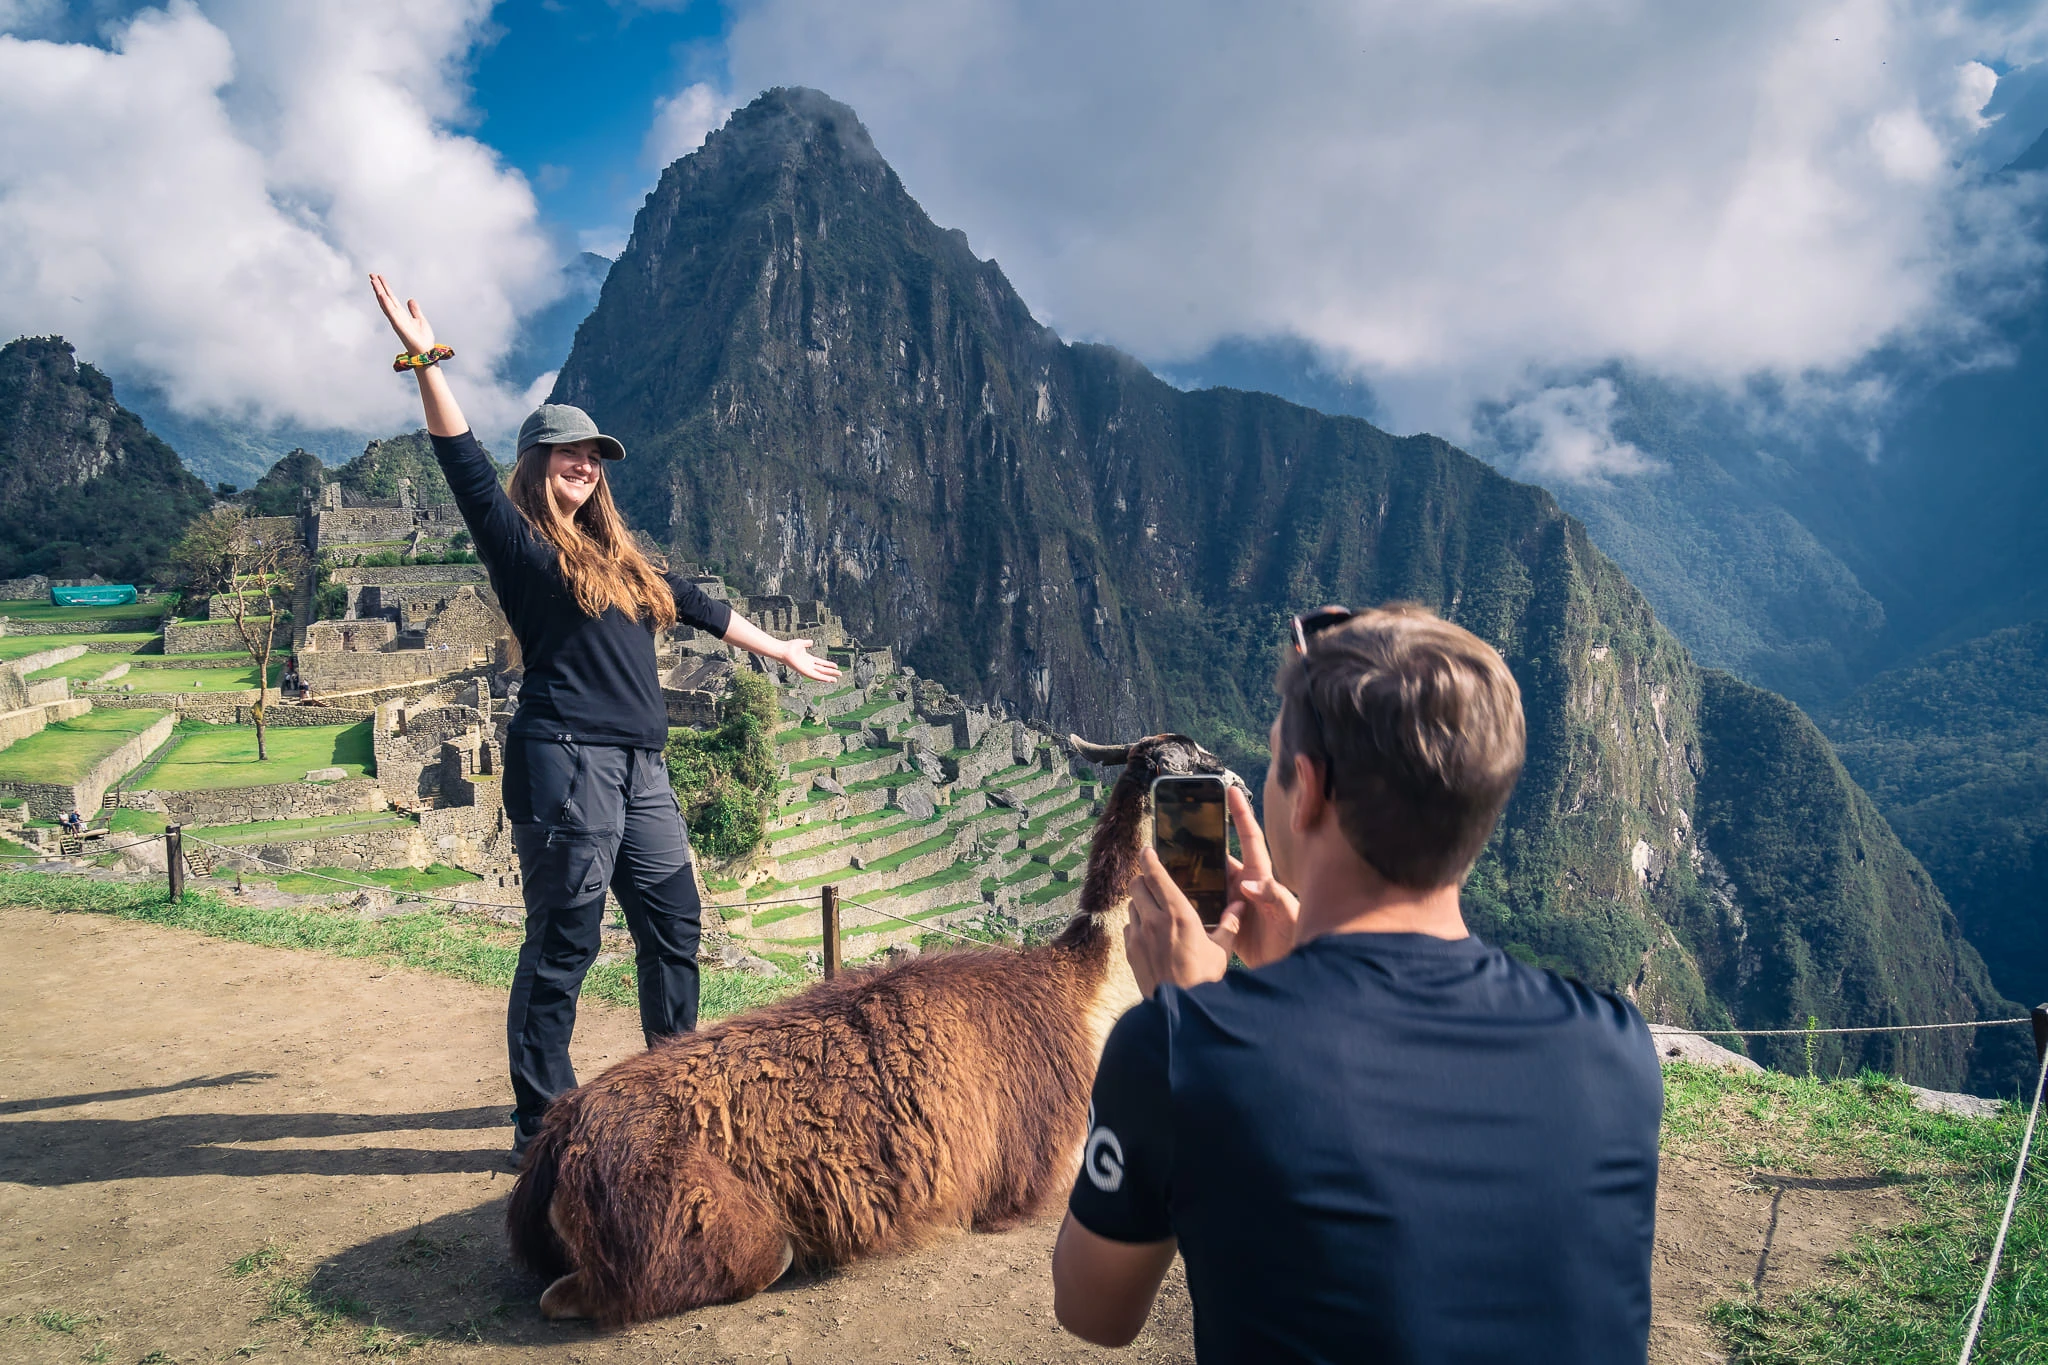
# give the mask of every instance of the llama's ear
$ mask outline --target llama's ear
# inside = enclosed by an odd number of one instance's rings
[[[1131,745],[1098,745],[1082,739],[1078,735],[1069,734],[1067,741],[1077,756],[1090,763],[1099,766],[1118,766],[1128,762]]]

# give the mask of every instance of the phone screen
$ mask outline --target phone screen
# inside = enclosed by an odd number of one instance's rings
[[[1215,775],[1157,778],[1153,786],[1155,851],[1174,881],[1188,897],[1204,925],[1218,924],[1227,900],[1225,782]]]

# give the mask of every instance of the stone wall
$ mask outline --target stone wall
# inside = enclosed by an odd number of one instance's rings
[[[311,547],[316,552],[346,546],[409,543],[415,538],[440,545],[466,529],[458,509],[451,504],[423,507],[402,507],[322,509],[315,512]]]
[[[28,621],[0,616],[0,636],[70,635],[155,632],[164,619],[161,610],[147,616],[112,617],[73,621]],[[118,645],[123,651],[131,646]]]
[[[54,679],[27,683],[25,688],[27,705],[41,705],[68,700],[71,696],[71,681],[67,676]]]
[[[91,709],[91,703],[84,699],[73,699],[0,712],[0,750],[22,739],[39,732],[49,723],[73,718],[84,714]]]
[[[218,725],[254,726],[254,688],[239,693],[203,692],[183,693],[97,692],[92,695],[92,703],[104,709],[175,709],[180,719]],[[266,728],[293,728],[355,724],[370,718],[373,712],[366,707],[305,704],[283,701],[273,689],[264,713]]]
[[[435,679],[444,674],[471,668],[472,659],[468,650],[420,649],[383,652],[308,652],[299,656],[300,677],[318,693],[343,693]]]
[[[184,825],[231,825],[267,820],[279,820],[380,811],[389,806],[377,777],[365,777],[325,783],[284,783],[206,791],[155,791],[146,787],[121,793],[122,806],[164,812],[173,823]]]
[[[243,650],[245,646],[241,634],[232,621],[182,621],[166,620],[163,624],[163,653],[168,654],[218,653]],[[284,623],[275,623],[272,630],[280,637],[284,632]],[[253,632],[261,629],[262,618],[255,618],[251,623]],[[278,639],[280,646],[286,642]]]
[[[477,736],[487,725],[485,716],[473,706],[448,704],[415,706],[402,702],[388,702],[378,707],[374,724],[373,742],[377,771],[391,799],[401,804],[430,803],[442,794],[443,746],[450,740]]]
[[[24,680],[28,674],[45,669],[81,656],[89,652],[84,645],[65,645],[42,650],[0,664],[0,671],[10,672]]]
[[[302,652],[334,653],[349,652],[379,652],[395,642],[398,629],[397,622],[383,619],[342,619],[315,622],[308,626]]]
[[[494,596],[469,584],[458,588],[424,624],[424,636],[427,647],[469,648],[473,653],[489,653],[496,641],[510,633],[509,625],[499,608]]]
[[[25,798],[32,813],[40,818],[55,819],[74,809],[84,812],[97,809],[105,791],[144,760],[170,737],[175,727],[176,716],[165,715],[101,760],[77,783],[68,785],[15,782],[0,783],[0,792]]]

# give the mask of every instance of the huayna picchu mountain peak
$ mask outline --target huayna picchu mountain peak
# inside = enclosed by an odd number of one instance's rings
[[[1253,392],[1176,390],[1110,347],[1066,344],[1036,321],[999,269],[925,215],[849,109],[811,90],[770,90],[661,174],[558,379],[554,398],[584,406],[631,454],[612,474],[629,516],[675,552],[751,590],[825,599],[861,639],[895,645],[911,665],[971,701],[1004,700],[1019,716],[1108,741],[1177,728],[1258,772],[1274,701],[1269,679],[1290,613],[1329,602],[1420,601],[1498,645],[1523,687],[1531,740],[1525,778],[1465,898],[1474,930],[1517,953],[1632,992],[1653,1019],[1707,1025],[1849,1024],[1984,1018],[2007,1008],[1941,897],[1795,707],[1694,663],[1627,580],[1549,496],[1428,435],[1404,438]],[[2017,1039],[1953,1032],[1823,1040],[1825,1070],[1868,1060],[1931,1085],[2005,1087],[2023,1064]]]

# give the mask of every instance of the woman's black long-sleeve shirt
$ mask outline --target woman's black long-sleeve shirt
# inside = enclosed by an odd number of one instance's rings
[[[596,619],[582,611],[560,570],[558,552],[534,531],[503,490],[497,473],[472,433],[432,438],[433,448],[523,654],[525,671],[511,732],[512,736],[658,749],[667,742],[667,714],[660,688],[651,621],[634,619],[612,606]],[[732,609],[681,577],[669,576],[680,620],[722,638],[732,618]]]

